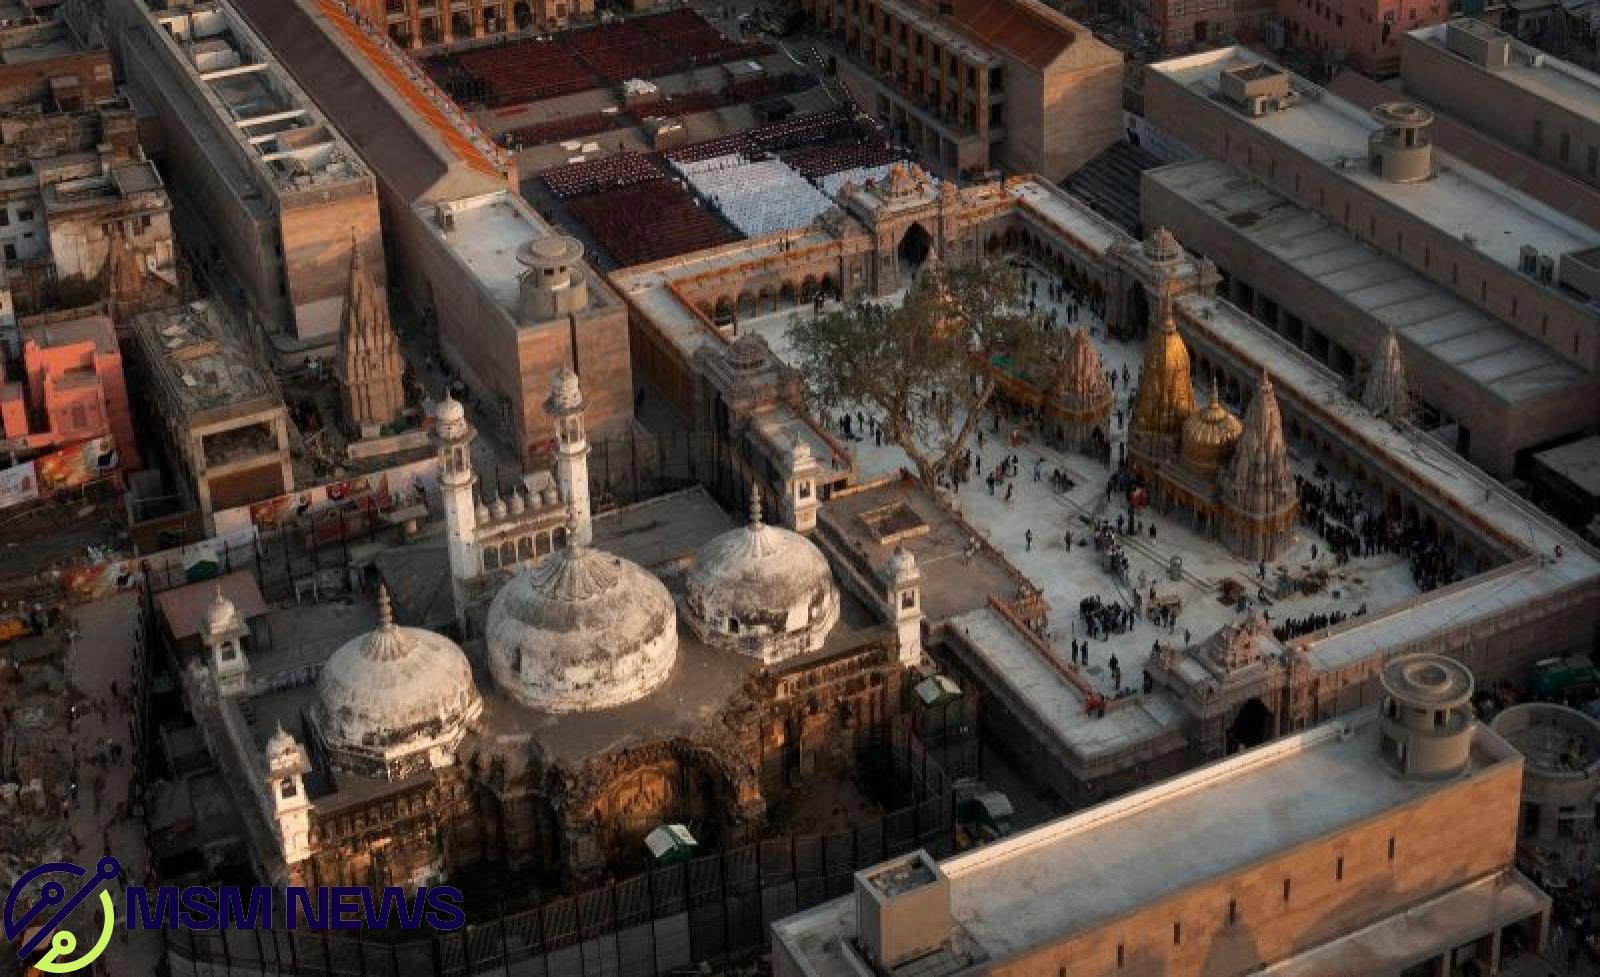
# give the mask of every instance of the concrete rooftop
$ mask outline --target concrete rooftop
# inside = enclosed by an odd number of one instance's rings
[[[1600,233],[1498,180],[1434,148],[1436,175],[1432,179],[1406,184],[1393,183],[1371,173],[1366,164],[1369,135],[1380,127],[1367,111],[1293,76],[1291,86],[1306,96],[1290,107],[1254,118],[1240,113],[1237,117],[1317,163],[1330,167],[1343,179],[1385,199],[1424,222],[1459,240],[1470,234],[1481,252],[1508,268],[1517,269],[1522,245],[1534,245],[1540,253],[1557,255],[1594,246],[1600,239]],[[1219,75],[1223,70],[1260,62],[1260,57],[1243,48],[1229,47],[1158,63],[1150,67],[1201,96],[1232,107],[1222,96]]]
[[[1450,372],[1457,373],[1490,396],[1512,403],[1554,395],[1587,379],[1585,372],[1541,343],[1472,306],[1397,261],[1382,254],[1309,209],[1298,206],[1225,162],[1204,159],[1150,170],[1144,177],[1226,224],[1230,230],[1384,324],[1392,326],[1408,345],[1408,353],[1425,355]]]
[[[941,865],[950,880],[952,916],[993,960],[1087,930],[1118,916],[1414,802],[1457,782],[1403,780],[1378,761],[1377,711],[1368,710],[1228,759],[951,859]],[[846,896],[775,924],[773,933],[818,974],[842,973],[839,936],[854,930],[854,900]],[[1478,729],[1468,777],[1500,764],[1521,762],[1514,752],[1485,726]],[[1345,737],[1345,724],[1353,726],[1356,735]]]

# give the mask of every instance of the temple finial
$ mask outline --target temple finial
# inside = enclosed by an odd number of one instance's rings
[[[758,484],[752,484],[752,487],[749,506],[750,524],[753,529],[763,525],[763,515],[761,491]]]

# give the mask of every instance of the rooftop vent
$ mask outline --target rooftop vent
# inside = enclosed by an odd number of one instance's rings
[[[1381,127],[1369,136],[1369,165],[1374,173],[1391,182],[1404,183],[1425,180],[1433,176],[1432,140],[1424,130],[1433,122],[1433,114],[1422,106],[1409,102],[1391,102],[1378,105],[1370,111]]]
[[[889,971],[908,962],[935,952],[949,944],[953,931],[949,881],[933,858],[923,849],[855,873],[855,888],[860,945],[872,964],[884,971]]]
[[[1222,70],[1220,74],[1220,83],[1223,95],[1253,116],[1260,116],[1272,111],[1280,110],[1289,104],[1291,93],[1288,73],[1265,62],[1253,62]]]
[[[1446,46],[1448,50],[1473,63],[1488,68],[1504,68],[1510,63],[1511,41],[1508,36],[1480,21],[1469,19],[1459,19],[1449,23],[1446,28]]]

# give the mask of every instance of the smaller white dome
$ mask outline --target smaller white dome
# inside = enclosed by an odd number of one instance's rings
[[[820,648],[840,615],[839,597],[829,564],[819,550],[799,533],[763,523],[759,489],[753,489],[750,524],[719,535],[698,550],[695,567],[686,575],[684,598],[689,624],[704,643],[760,658],[770,664]]]
[[[238,615],[234,604],[224,596],[219,583],[205,614],[204,625],[206,632],[210,634],[219,634],[235,627],[238,623]]]
[[[467,427],[465,407],[447,391],[443,400],[439,402],[436,411],[436,418],[438,433],[441,437],[454,438],[464,435]]]
[[[487,523],[490,518],[489,508],[481,496],[479,496],[476,501],[475,511],[476,521],[479,523]]]
[[[584,409],[585,403],[578,375],[568,366],[563,366],[556,374],[553,384],[552,392],[546,403],[546,410],[554,416],[578,412]]]
[[[919,572],[914,555],[902,545],[897,545],[895,550],[886,566],[886,574],[889,580],[896,584],[906,584],[919,578]]]
[[[503,498],[497,495],[490,504],[490,512],[493,519],[498,520],[504,519],[507,515],[508,511],[507,505]]]
[[[513,490],[511,496],[509,507],[510,514],[515,515],[520,515],[524,513],[525,509],[525,503],[524,498],[521,492]]]
[[[266,743],[266,753],[270,765],[281,758],[290,758],[301,749],[300,745],[293,735],[286,730],[280,719],[275,730]]]

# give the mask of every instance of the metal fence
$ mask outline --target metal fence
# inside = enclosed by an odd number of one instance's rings
[[[283,929],[163,932],[165,958],[174,977],[241,977],[263,975],[414,977],[425,974],[453,977],[480,974],[525,975],[529,977],[654,977],[704,961],[740,956],[764,948],[772,922],[852,891],[853,872],[920,847],[940,858],[954,850],[952,775],[923,747],[907,721],[892,726],[890,770],[919,799],[844,832],[774,838],[662,868],[480,924],[419,939],[390,941]],[[944,751],[964,763],[975,759],[977,751],[950,751]]]

